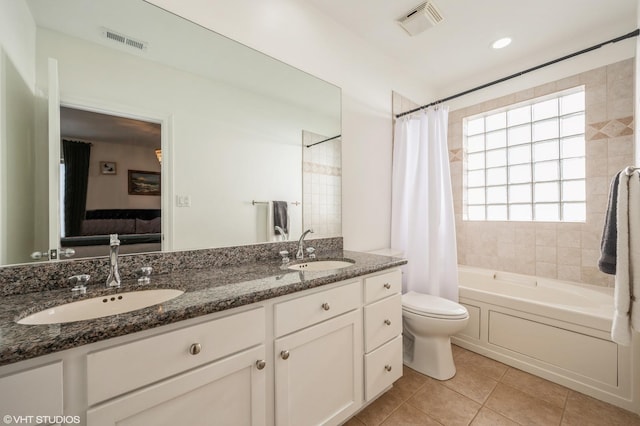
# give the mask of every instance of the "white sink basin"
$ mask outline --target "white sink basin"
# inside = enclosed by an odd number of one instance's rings
[[[33,325],[54,324],[93,319],[129,312],[165,302],[179,296],[185,292],[181,290],[171,289],[153,289],[149,290],[134,291],[96,297],[60,305],[40,311],[17,321],[18,324]]]
[[[288,269],[294,270],[305,271],[323,271],[339,269],[351,266],[356,262],[351,261],[333,260],[323,260],[321,261],[314,261],[296,264],[288,266]]]

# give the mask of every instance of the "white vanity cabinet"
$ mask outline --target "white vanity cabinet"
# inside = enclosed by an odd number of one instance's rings
[[[274,347],[275,359],[275,424],[279,426],[328,425],[338,424],[345,420],[360,407],[362,399],[362,338],[361,283],[357,281],[342,286],[278,304],[274,307],[276,336]]]
[[[266,378],[264,308],[255,309],[88,354],[87,359],[87,393],[89,406],[95,405],[87,411],[87,424],[94,426],[128,425],[132,426],[188,424],[193,425],[227,424],[232,425],[264,425],[266,420]],[[99,405],[94,404],[117,397]]]
[[[393,384],[402,375],[402,354],[400,282],[400,269],[389,269],[384,271],[322,286],[236,308],[90,344],[0,367],[0,407],[2,415],[26,415],[73,416],[89,426],[210,425],[241,425],[274,426],[339,425]]]
[[[401,273],[399,269],[364,278],[364,337],[365,401],[369,401],[380,394],[402,376],[402,317],[401,294]]]

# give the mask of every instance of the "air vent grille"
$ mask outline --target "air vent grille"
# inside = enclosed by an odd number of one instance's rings
[[[443,16],[435,4],[431,1],[426,1],[407,13],[403,17],[398,20],[399,24],[412,36],[416,35],[437,24],[443,21]]]
[[[436,24],[440,23],[444,18],[440,12],[432,2],[427,2],[424,7],[424,12],[430,17],[432,21]]]
[[[131,47],[137,49],[141,51],[146,51],[147,47],[147,43],[133,38],[117,32],[106,28],[102,28],[102,35],[106,38],[113,41],[123,45]]]

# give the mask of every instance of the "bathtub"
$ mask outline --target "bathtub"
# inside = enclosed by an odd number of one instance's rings
[[[613,289],[544,278],[463,266],[459,266],[460,302],[468,309],[470,317],[467,328],[452,338],[453,343],[501,362],[634,412],[640,413],[640,346],[637,334],[631,347],[620,346],[609,340],[613,311]]]

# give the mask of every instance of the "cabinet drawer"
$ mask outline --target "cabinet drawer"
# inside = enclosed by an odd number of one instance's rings
[[[365,304],[367,304],[386,297],[395,293],[400,293],[402,286],[402,275],[400,270],[397,269],[390,272],[386,272],[375,276],[369,277],[364,280],[364,288]]]
[[[364,310],[365,326],[365,352],[369,352],[398,335],[402,333],[402,313],[401,296],[399,293],[392,296],[369,305],[365,306]]]
[[[365,400],[368,401],[372,399],[402,376],[403,361],[402,358],[402,336],[400,335],[378,349],[370,353],[365,355]]]
[[[253,310],[217,319],[204,323],[88,354],[87,359],[87,389],[89,406],[96,403],[217,359],[264,342],[265,338],[265,309],[261,307]],[[200,344],[200,352],[192,355],[189,349],[195,344]]]
[[[360,282],[355,282],[345,285],[278,304],[275,307],[275,331],[276,337],[278,337],[334,317],[351,310],[356,309],[361,305],[361,297]]]
[[[154,385],[146,387],[87,410],[87,424],[91,426],[114,426],[118,425],[137,426],[162,425],[264,425],[266,418],[266,369],[257,369],[256,361],[265,358],[265,349],[263,345],[241,352],[182,374],[172,377]]]
[[[20,372],[0,378],[0,413],[4,416],[8,415],[15,416],[59,416],[63,415],[63,364],[62,361]],[[25,424],[35,424],[35,417],[33,417],[33,421]]]

